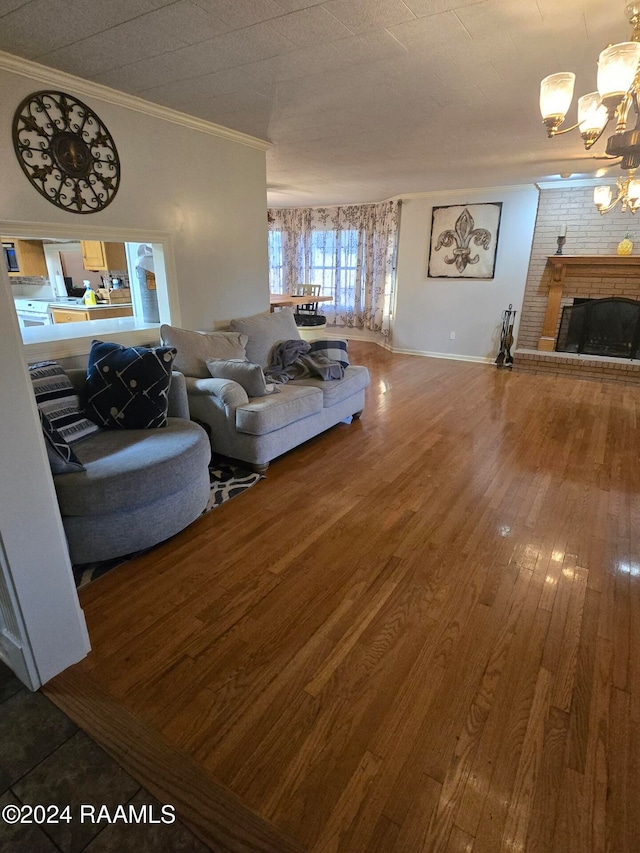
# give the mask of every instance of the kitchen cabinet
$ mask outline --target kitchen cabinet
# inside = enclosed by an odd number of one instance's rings
[[[42,241],[36,240],[29,240],[7,237],[2,237],[2,243],[13,243],[15,250],[18,267],[18,271],[8,273],[9,277],[47,277],[48,274]]]
[[[133,316],[133,310],[131,305],[121,306],[97,306],[93,307],[81,305],[77,307],[60,307],[50,306],[52,320],[54,324],[67,323],[72,323],[91,320]]]
[[[117,243],[97,241],[81,241],[81,246],[84,270],[110,270],[121,271],[127,269],[127,264],[124,243]]]

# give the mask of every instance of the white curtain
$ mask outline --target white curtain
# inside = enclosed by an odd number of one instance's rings
[[[378,204],[323,208],[274,209],[268,210],[269,240],[270,289],[273,293],[290,293],[299,284],[321,284],[323,295],[331,296],[333,301],[321,304],[329,326],[371,330],[385,337],[389,335],[391,310],[394,289],[400,202],[394,201]]]

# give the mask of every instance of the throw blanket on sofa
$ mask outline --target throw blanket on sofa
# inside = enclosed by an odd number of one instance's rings
[[[302,340],[287,340],[275,345],[271,357],[271,362],[265,371],[265,376],[271,381],[283,384],[293,379],[299,379],[311,377],[318,377],[324,380],[342,379],[344,375],[344,367],[339,363],[319,354],[309,354],[310,344]]]

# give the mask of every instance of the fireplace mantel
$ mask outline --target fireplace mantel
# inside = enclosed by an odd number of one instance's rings
[[[578,273],[603,277],[608,276],[632,276],[637,273],[640,277],[640,255],[633,256],[605,255],[554,255],[547,256],[547,263],[552,269],[552,274],[546,311],[541,336],[538,343],[538,349],[544,351],[553,351],[555,347],[555,336],[559,315],[564,281],[568,270],[574,270]]]
[[[553,267],[553,282],[563,281],[568,268],[580,267],[588,267],[596,269],[596,275],[626,275],[633,274],[634,270],[640,273],[640,256],[598,255],[559,255],[555,254],[547,257],[547,261]]]

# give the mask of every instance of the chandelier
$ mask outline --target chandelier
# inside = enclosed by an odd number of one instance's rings
[[[550,139],[578,128],[587,151],[599,140],[609,123],[615,121],[615,131],[607,138],[606,153],[601,159],[618,160],[621,169],[629,174],[618,178],[615,199],[610,186],[597,186],[594,191],[594,202],[601,215],[609,212],[620,202],[623,213],[629,209],[633,215],[640,209],[640,178],[635,177],[640,161],[640,1],[626,4],[626,13],[633,30],[629,41],[609,46],[600,53],[597,74],[597,91],[579,97],[577,123],[571,127],[560,130],[573,97],[576,74],[562,71],[542,79],[540,91],[540,110]]]

